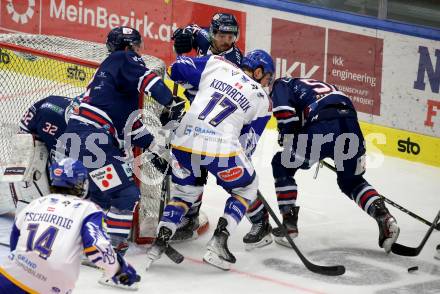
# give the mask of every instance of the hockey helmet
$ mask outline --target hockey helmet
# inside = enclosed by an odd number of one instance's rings
[[[88,172],[81,161],[75,160],[71,158],[65,158],[60,161],[53,163],[50,167],[50,176],[51,186],[58,187],[73,189],[76,193],[77,196],[83,197],[87,194],[89,185],[88,178]]]
[[[209,30],[210,36],[212,39],[214,35],[219,32],[233,34],[236,38],[237,41],[239,34],[239,26],[237,21],[234,15],[226,13],[217,13],[212,17],[211,24]]]
[[[122,27],[117,27],[113,29],[109,32],[107,37],[106,46],[109,52],[112,52],[120,50],[124,50],[128,46],[141,45],[142,41],[142,38],[139,32],[133,28],[121,26]]]
[[[275,70],[273,60],[272,58],[267,52],[263,50],[258,49],[250,52],[244,57],[243,57],[241,65],[242,68],[248,68],[252,70],[255,70],[260,67],[264,70],[264,74],[274,74]]]

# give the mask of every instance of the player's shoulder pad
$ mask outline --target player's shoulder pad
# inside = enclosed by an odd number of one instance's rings
[[[231,65],[236,68],[239,68],[236,64],[227,59],[223,56],[217,55],[209,55],[205,56],[206,58],[219,61],[222,61]]]
[[[208,40],[209,40],[209,34],[208,29],[204,28],[199,28],[201,29],[197,32],[204,37]]]
[[[108,58],[110,62],[127,62],[138,64],[144,67],[146,66],[144,61],[143,61],[142,57],[135,53],[134,51],[128,50],[126,51],[120,50],[114,52],[110,54]]]

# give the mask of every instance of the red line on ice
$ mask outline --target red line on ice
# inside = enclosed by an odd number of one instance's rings
[[[241,271],[235,269],[231,269],[230,272],[240,275],[245,276],[249,278],[272,283],[276,284],[293,289],[300,290],[304,292],[315,294],[324,294],[326,293],[315,290],[309,289],[290,283],[271,278],[259,275]],[[185,255],[185,260],[188,260],[194,263],[201,265],[205,265],[204,261],[199,260],[186,256]]]

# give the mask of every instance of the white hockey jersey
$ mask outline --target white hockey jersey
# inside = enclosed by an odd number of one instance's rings
[[[115,253],[103,228],[104,214],[96,205],[91,202],[70,195],[50,194],[44,197],[34,200],[17,215],[11,235],[11,253],[6,263],[0,266],[0,272],[18,287],[30,293],[58,293],[66,294],[71,293],[78,278],[80,266],[80,260],[83,252],[98,266],[104,269],[107,276],[113,276],[120,269]]]
[[[170,69],[170,78],[179,83],[188,84],[199,89],[189,109],[183,118],[171,142],[173,148],[193,153],[215,157],[230,157],[235,156],[244,150],[248,156],[252,154],[271,114],[271,102],[261,85],[248,76],[238,67],[219,56],[210,56],[195,58],[184,57],[180,56]]]

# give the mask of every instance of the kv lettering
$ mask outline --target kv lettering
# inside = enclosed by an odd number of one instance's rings
[[[286,59],[280,58],[276,58],[276,78],[284,77],[299,76],[305,78],[311,78],[317,71],[320,67],[321,66],[315,65],[308,69],[306,63],[296,61],[288,67],[288,60]],[[294,74],[293,75],[294,71],[298,71],[299,69],[299,74],[298,72]]]
[[[2,52],[1,48],[0,50],[0,63],[2,63],[6,64],[10,63],[10,55],[8,53],[4,52]]]
[[[77,80],[84,81],[85,80],[87,76],[86,72],[75,65],[75,66],[67,68],[67,76],[68,78]]]
[[[414,142],[411,142],[409,137],[408,136],[407,140],[398,140],[398,151],[401,152],[405,152],[409,154],[419,155],[417,154],[419,154],[421,150],[420,145]]]

